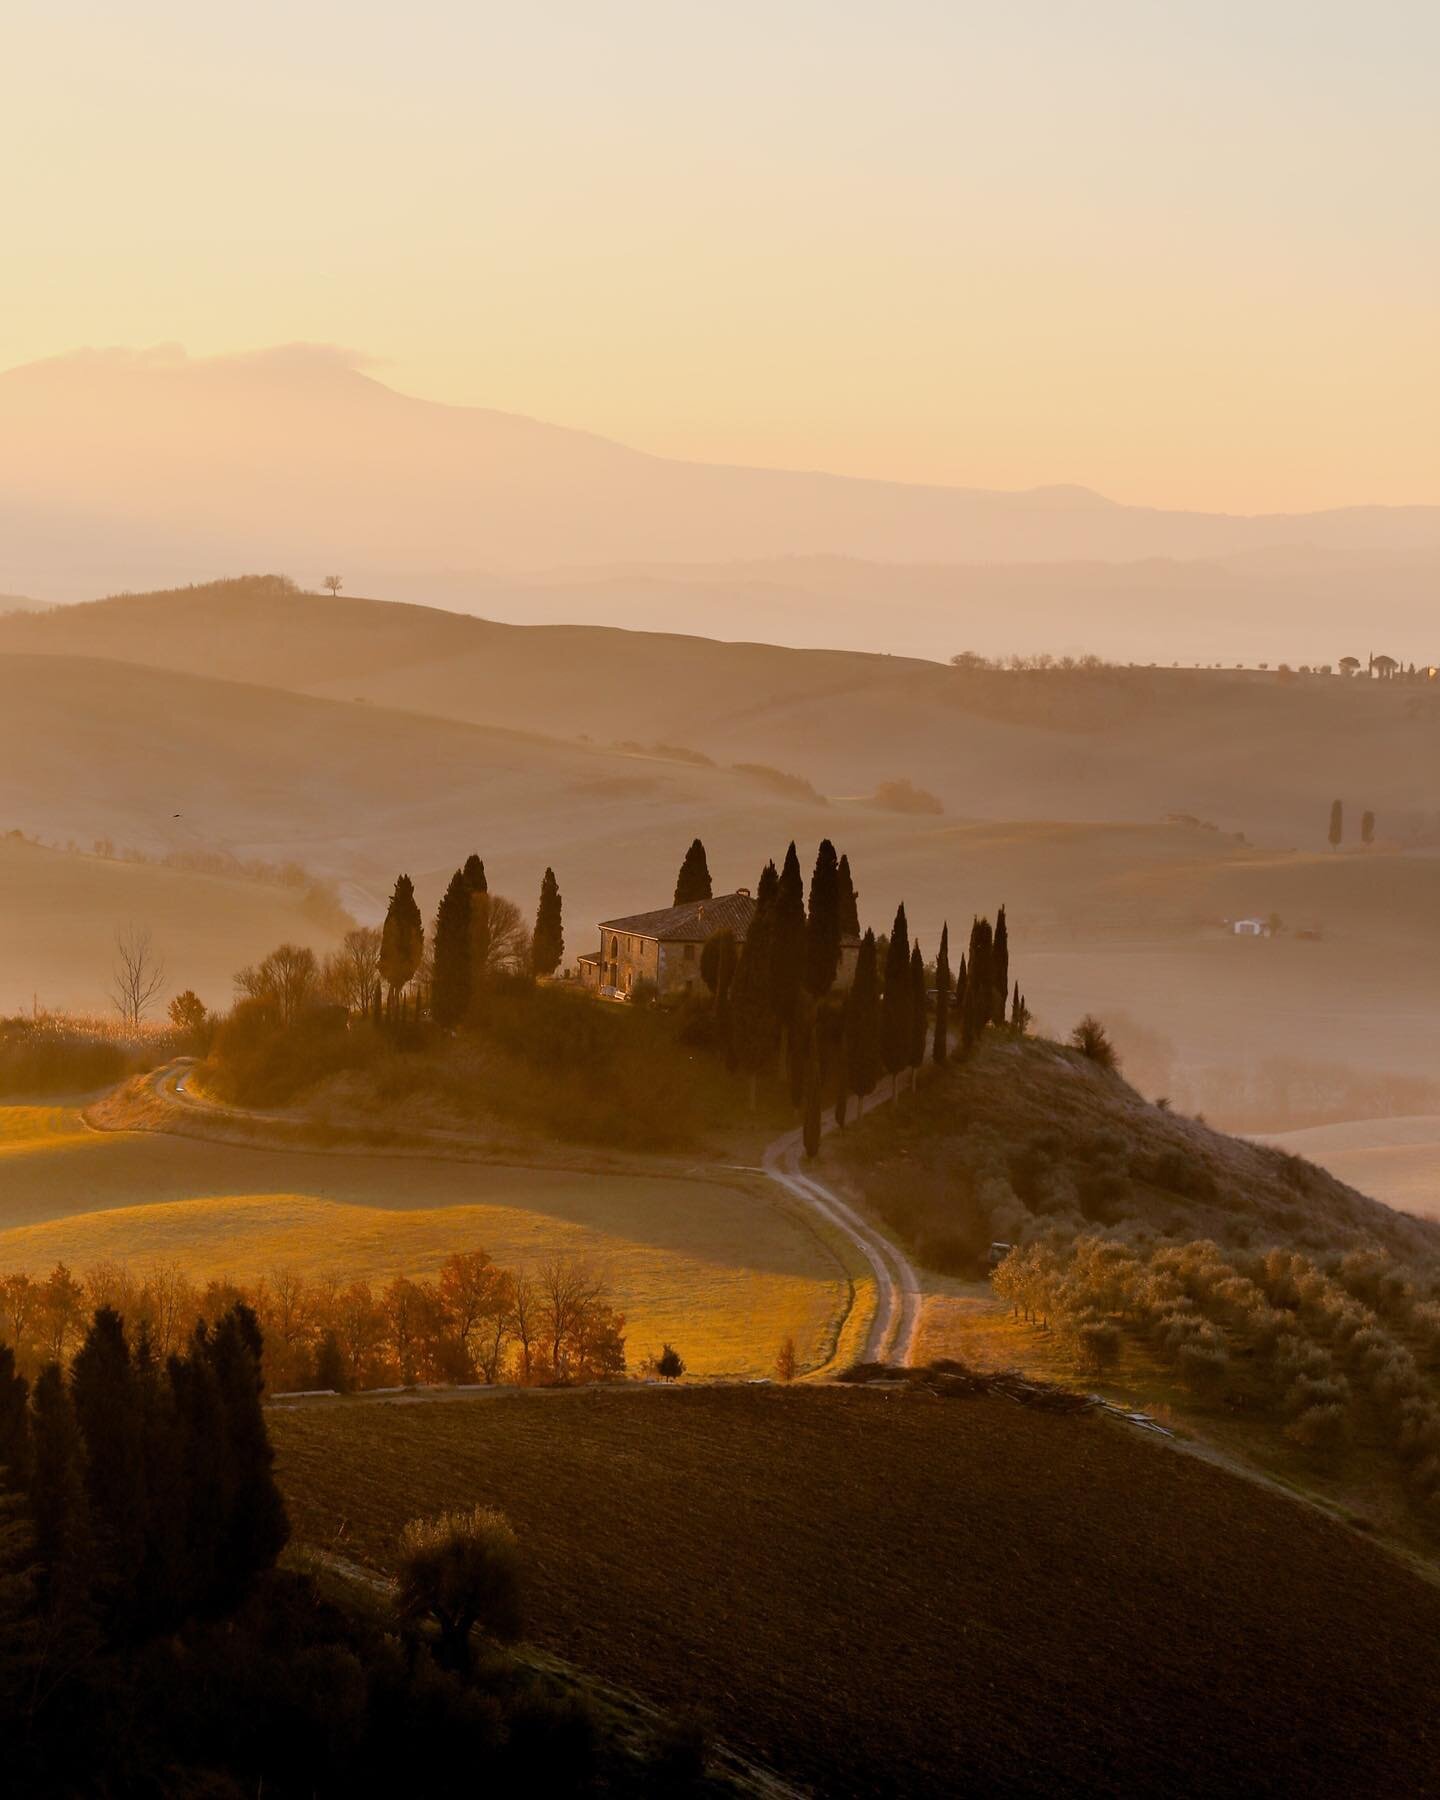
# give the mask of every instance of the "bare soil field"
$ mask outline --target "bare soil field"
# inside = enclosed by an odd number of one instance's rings
[[[270,1409],[281,1477],[301,1539],[387,1570],[405,1519],[476,1501],[505,1508],[516,1525],[527,1570],[528,1635],[539,1645],[671,1706],[705,1705],[728,1742],[824,1794],[971,1792],[1194,1795],[1434,1793],[1440,1785],[1433,1707],[1440,1590],[1369,1542],[1298,1504],[1097,1417],[1038,1415],[998,1397],[964,1400],[831,1388],[604,1392],[420,1405],[331,1402]]]

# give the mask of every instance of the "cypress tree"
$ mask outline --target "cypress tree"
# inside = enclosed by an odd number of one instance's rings
[[[729,1019],[730,1051],[735,1064],[749,1075],[751,1108],[755,1105],[758,1076],[773,1055],[775,1034],[773,1000],[774,923],[778,878],[772,861],[762,875],[757,895],[757,903],[729,992]]]
[[[774,1011],[777,1024],[788,1045],[795,1038],[797,1007],[805,975],[806,935],[805,890],[796,847],[793,840],[788,847],[779,877],[775,896],[772,970]]]
[[[542,880],[532,943],[532,966],[535,973],[542,976],[552,975],[561,962],[564,947],[561,894],[552,868],[547,867]]]
[[[454,873],[437,908],[433,939],[433,972],[431,994],[431,1013],[436,1024],[449,1029],[462,1020],[468,1009],[471,991],[471,892],[461,869]]]
[[[209,1330],[202,1320],[194,1329],[186,1355],[169,1358],[168,1371],[184,1482],[177,1502],[184,1518],[185,1582],[188,1609],[204,1614],[218,1610],[228,1589],[222,1551],[233,1502],[235,1479],[218,1380],[209,1351]]]
[[[110,1307],[98,1309],[71,1369],[71,1389],[75,1414],[84,1446],[86,1493],[96,1556],[96,1597],[115,1628],[123,1634],[136,1626],[140,1605],[139,1583],[145,1556],[148,1514],[139,1384],[120,1315]]]
[[[262,1336],[254,1311],[239,1302],[220,1319],[206,1345],[215,1374],[229,1452],[232,1480],[219,1569],[219,1598],[233,1604],[243,1597],[258,1576],[271,1568],[288,1539],[290,1528],[285,1506],[273,1476],[274,1457],[263,1416]]]
[[[24,1491],[29,1480],[30,1457],[28,1403],[29,1383],[17,1370],[13,1350],[8,1346],[0,1346],[0,1490]]]
[[[42,1369],[34,1388],[31,1428],[31,1468],[29,1486],[29,1511],[33,1529],[38,1594],[43,1608],[54,1613],[83,1607],[88,1593],[90,1550],[81,1440],[70,1393],[58,1362]]]
[[[977,918],[973,921],[966,968],[965,1008],[962,1017],[963,1042],[968,1050],[993,1018],[992,930],[988,919]]]
[[[821,1115],[821,1095],[822,1081],[818,1039],[818,1032],[812,1030],[805,1070],[802,1139],[806,1156],[811,1159],[818,1155],[822,1136]]]
[[[912,948],[910,966],[911,1008],[911,1041],[909,1062],[912,1072],[912,1086],[915,1079],[915,1072],[924,1063],[928,1033],[928,1012],[924,957],[917,942]]]
[[[841,854],[837,871],[838,909],[842,936],[857,938],[861,935],[858,910],[858,897],[854,887],[848,855]]]
[[[390,991],[392,1011],[398,994],[415,975],[420,966],[424,947],[423,922],[414,895],[413,883],[407,873],[397,877],[382,930],[380,972]]]
[[[995,924],[991,956],[992,984],[994,996],[992,1022],[997,1025],[1005,1024],[1006,1006],[1010,986],[1008,932],[1005,907],[1003,903],[998,910]]]
[[[1361,824],[1361,843],[1367,846],[1373,845],[1376,819],[1373,810],[1366,810],[1362,813]]]
[[[911,1051],[912,1017],[912,993],[908,925],[902,901],[897,910],[887,952],[881,1014],[881,1048],[884,1065],[892,1078],[892,1092],[898,1094],[898,1074],[909,1065]]]
[[[947,923],[943,925],[937,962],[937,988],[936,1011],[932,1054],[933,1062],[939,1067],[948,1061],[948,1048],[950,981]]]
[[[953,1011],[963,1030],[968,991],[968,972],[966,954],[962,952],[958,969],[955,976],[953,1000]]]
[[[703,945],[700,960],[701,978],[720,1006],[733,976],[737,954],[737,942],[732,928],[724,927],[712,934]]]
[[[842,930],[840,911],[840,891],[837,856],[832,842],[827,838],[820,843],[810,885],[805,947],[805,985],[813,996],[821,999],[832,987],[839,967]]]
[[[1337,798],[1332,803],[1330,815],[1328,834],[1328,840],[1332,848],[1338,848],[1343,839],[1343,810],[1342,801]]]
[[[686,853],[678,873],[674,895],[674,904],[679,905],[712,899],[712,884],[705,849],[701,840],[696,836]]]
[[[473,893],[488,893],[488,884],[484,864],[477,853],[472,852],[466,859],[461,871],[467,888]]]
[[[184,1490],[184,1472],[173,1392],[157,1364],[146,1329],[142,1326],[134,1360],[138,1393],[146,1503],[145,1558],[138,1586],[138,1605],[142,1628],[152,1632],[172,1627],[183,1620],[188,1609],[188,1553],[185,1538],[185,1512],[176,1499]]]
[[[873,931],[867,930],[862,939],[857,961],[855,977],[846,1000],[845,1015],[845,1057],[848,1088],[858,1097],[863,1112],[863,1102],[875,1088],[881,1068],[880,1013],[876,940]]]

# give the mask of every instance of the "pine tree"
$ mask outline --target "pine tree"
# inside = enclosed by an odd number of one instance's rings
[[[814,997],[822,998],[833,986],[840,962],[842,929],[840,909],[841,899],[837,856],[832,842],[828,838],[821,841],[811,879],[805,941],[805,986]]]
[[[858,897],[854,887],[848,855],[841,854],[837,872],[838,909],[842,937],[859,938],[861,934],[858,910]]]
[[[471,892],[461,868],[452,877],[437,908],[433,938],[433,972],[431,986],[431,1012],[436,1025],[449,1029],[465,1018],[471,995]]]
[[[1335,799],[1332,803],[1329,822],[1328,839],[1331,846],[1338,848],[1343,838],[1343,807],[1340,799]]]
[[[911,1007],[911,1040],[909,1061],[912,1072],[912,1086],[915,1079],[915,1073],[924,1062],[928,1035],[927,988],[923,955],[918,942],[912,947],[910,967]]]
[[[414,895],[413,883],[407,873],[397,878],[388,906],[382,932],[380,964],[381,975],[390,991],[392,1011],[398,994],[413,978],[420,966],[424,948],[423,922]]]
[[[488,885],[484,863],[476,853],[472,852],[467,858],[462,868],[462,873],[467,888],[473,893],[488,893]]]
[[[991,954],[991,980],[993,995],[992,1023],[1003,1027],[1006,1015],[1006,1004],[1010,989],[1008,931],[1004,904],[997,910]]]
[[[787,1044],[791,1044],[795,1036],[797,1007],[805,975],[806,933],[804,882],[794,841],[788,847],[780,873],[775,898],[773,936],[772,981],[773,1008],[777,1025]]]
[[[944,1065],[948,1059],[950,979],[947,923],[943,925],[937,962],[937,995],[932,1057],[937,1066]]]
[[[887,950],[881,1013],[881,1048],[884,1065],[892,1078],[892,1091],[898,1094],[898,1074],[909,1065],[911,1051],[912,995],[908,928],[903,901],[898,907]]]
[[[696,836],[686,853],[678,874],[674,895],[674,903],[676,906],[712,899],[712,884],[705,849],[701,840]]]
[[[28,1401],[29,1383],[17,1370],[13,1350],[8,1346],[0,1346],[0,1490],[23,1491],[28,1483],[30,1460]]]
[[[863,1112],[863,1102],[875,1088],[881,1070],[880,1013],[876,940],[873,931],[867,930],[862,939],[854,978],[845,1003],[845,1057],[848,1088],[859,1098]]]
[[[817,1032],[812,1030],[805,1069],[802,1137],[806,1157],[812,1159],[818,1155],[822,1136],[821,1105],[822,1075]]]
[[[536,975],[551,976],[561,962],[564,947],[562,913],[562,899],[553,870],[547,866],[542,880],[532,944],[532,966]]]

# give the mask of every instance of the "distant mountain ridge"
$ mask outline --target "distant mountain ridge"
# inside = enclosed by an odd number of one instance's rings
[[[995,492],[663,459],[588,433],[488,409],[447,405],[397,394],[334,352],[304,346],[240,357],[192,359],[177,353],[94,352],[21,366],[0,375],[0,587],[34,588],[65,598],[211,576],[220,568],[286,567],[309,581],[336,566],[356,585],[381,586],[396,572],[443,577],[457,570],[524,571],[834,556],[888,564],[1130,563],[1149,558],[1210,559],[1288,546],[1341,554],[1440,552],[1440,506],[1354,508],[1248,517],[1128,507],[1075,485]]]

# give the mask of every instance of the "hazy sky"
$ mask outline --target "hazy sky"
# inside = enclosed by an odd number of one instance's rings
[[[1440,13],[1434,0],[722,0],[406,0],[260,0],[225,8],[183,0],[8,0],[0,75],[0,366],[91,344],[180,342],[198,354],[304,339],[369,351],[379,377],[409,392],[533,413],[668,453],[1003,487],[1078,480],[1128,500],[1237,509],[1440,500]]]

